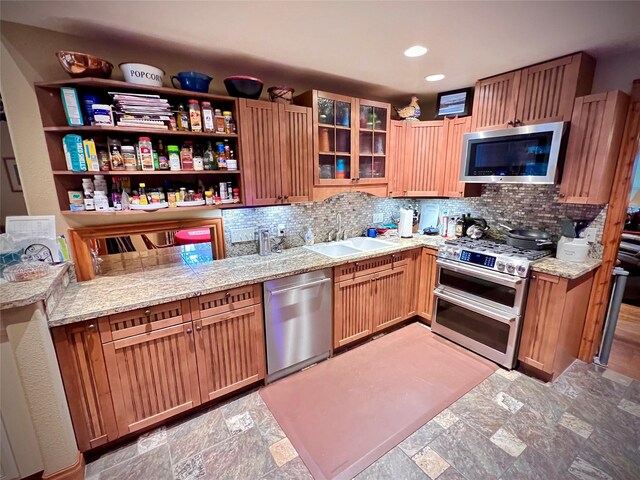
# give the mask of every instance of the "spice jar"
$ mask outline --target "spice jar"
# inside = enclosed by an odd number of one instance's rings
[[[122,153],[122,157],[125,170],[129,171],[133,171],[137,170],[137,163],[135,149],[132,145],[122,145],[121,149]]]
[[[119,140],[115,139],[108,139],[110,170],[124,170],[125,168],[121,148],[121,144]]]
[[[215,132],[218,133],[225,133],[225,120],[220,109],[215,109],[214,116]]]
[[[202,132],[202,127],[200,106],[198,101],[193,99],[188,101],[189,120],[191,131],[196,132]]]
[[[138,145],[140,158],[141,170],[155,170],[154,165],[152,146],[151,139],[148,137],[139,137],[139,141]]]
[[[224,119],[225,123],[225,133],[229,134],[232,133],[231,125],[232,117],[232,112],[230,111],[224,111],[223,114]]]
[[[202,119],[202,127],[204,132],[210,133],[215,131],[214,118],[214,112],[211,106],[210,102],[203,101],[201,105]]]
[[[177,117],[177,131],[189,131],[189,116],[185,110],[183,105],[181,103],[178,108]]]
[[[181,169],[180,151],[178,145],[168,145],[167,147],[169,162],[169,167],[171,171],[180,171]]]
[[[185,142],[181,151],[180,152],[180,158],[182,170],[192,170],[194,169],[192,153],[192,142]]]

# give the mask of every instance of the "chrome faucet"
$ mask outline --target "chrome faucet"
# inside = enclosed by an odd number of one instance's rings
[[[258,247],[259,255],[264,256],[271,255],[272,251],[271,250],[271,242],[270,231],[268,227],[260,227],[256,232]]]
[[[337,228],[336,233],[336,241],[345,240],[346,238],[346,233],[344,229],[343,231],[342,224],[342,216],[340,212],[339,211],[336,215]]]

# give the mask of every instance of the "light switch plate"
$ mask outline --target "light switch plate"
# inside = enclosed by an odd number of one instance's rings
[[[255,241],[255,227],[247,227],[247,228],[231,229],[231,240],[232,244],[246,242]]]
[[[379,212],[378,213],[374,213],[372,217],[372,220],[374,224],[377,223],[382,223],[383,221],[383,214]]]
[[[588,242],[595,242],[596,240],[596,232],[597,232],[596,228],[590,227],[591,228],[587,228],[584,230],[585,234],[585,238],[586,238]]]

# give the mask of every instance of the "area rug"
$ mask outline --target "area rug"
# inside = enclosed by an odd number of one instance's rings
[[[385,336],[274,383],[260,390],[260,394],[315,479],[320,480],[352,478],[498,369],[494,364],[432,333],[421,325],[414,323]]]

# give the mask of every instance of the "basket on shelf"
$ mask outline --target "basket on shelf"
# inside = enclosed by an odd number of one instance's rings
[[[268,89],[269,96],[271,102],[287,104],[291,104],[292,102],[294,90],[293,88],[284,86],[273,86]]]

